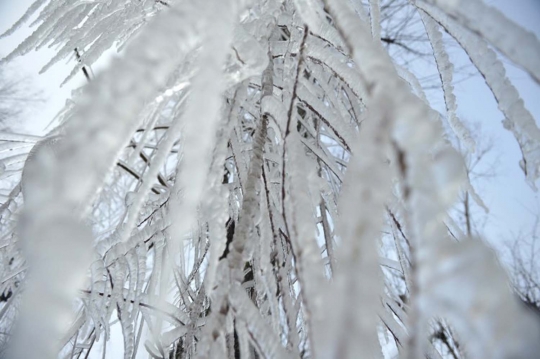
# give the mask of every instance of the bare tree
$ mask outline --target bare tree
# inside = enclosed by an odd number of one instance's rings
[[[540,217],[537,212],[531,211],[531,215],[535,218],[532,228],[528,231],[518,234],[513,240],[508,242],[507,246],[509,258],[508,260],[512,275],[514,288],[526,305],[540,314],[540,267],[537,259],[540,252],[539,244],[540,228]]]
[[[472,187],[460,194],[459,203],[455,208],[455,216],[460,223],[461,230],[469,237],[480,235],[489,216],[488,208],[484,201],[482,193],[476,189],[479,189],[499,175],[497,168],[499,160],[498,150],[495,145],[495,140],[486,135],[479,123],[467,124],[467,126],[472,128],[476,148],[474,152],[470,152],[463,145],[458,142],[455,144],[462,154],[465,161],[465,168]]]
[[[5,130],[21,113],[25,103],[31,102],[33,96],[28,96],[31,94],[25,94],[24,91],[22,80],[20,79],[15,80],[7,76],[4,66],[0,66],[0,129]]]

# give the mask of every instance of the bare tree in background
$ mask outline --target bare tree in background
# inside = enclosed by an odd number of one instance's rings
[[[18,179],[0,208],[1,324],[6,328],[9,358],[72,358],[105,357],[120,344],[126,359],[150,356],[154,358],[422,358],[534,358],[538,352],[540,328],[513,293],[494,253],[471,233],[453,234],[448,213],[464,192],[474,193],[460,147],[468,154],[483,150],[456,114],[455,77],[443,31],[465,52],[494,95],[523,154],[521,163],[525,180],[534,188],[540,175],[540,131],[506,75],[495,49],[540,82],[540,41],[481,0],[377,1],[318,0],[88,1],[78,2],[38,0],[6,36],[35,14],[35,32],[2,61],[6,62],[42,46],[56,46],[56,54],[43,70],[76,55],[76,63],[66,81],[91,66],[112,46],[122,50],[122,56],[88,84],[59,115],[60,124],[44,138],[1,132],[4,148],[19,151],[2,157],[7,173]],[[431,107],[410,58],[424,58],[435,66],[446,109],[440,114]],[[445,129],[458,138],[459,146],[452,146]]]
[[[461,230],[468,236],[478,235],[483,232],[484,226],[489,219],[489,211],[487,206],[484,202],[482,191],[477,190],[483,187],[486,183],[495,179],[498,175],[497,168],[499,161],[498,149],[495,145],[495,140],[486,135],[479,123],[467,123],[467,127],[471,128],[476,146],[475,152],[470,152],[458,142],[455,143],[464,157],[466,170],[470,183],[474,184],[474,188],[460,194],[458,203],[455,207],[455,216]]]
[[[535,220],[532,228],[516,235],[516,237],[507,243],[508,255],[508,260],[512,275],[514,288],[526,305],[540,315],[540,265],[538,260],[540,253],[540,217],[537,207],[536,211],[530,211]]]
[[[22,104],[25,102],[23,99],[25,95],[22,92],[19,82],[8,77],[4,68],[5,67],[0,66],[0,127],[3,131],[7,127],[9,122],[11,121],[21,113]]]
[[[38,109],[43,102],[43,97],[41,93],[31,86],[31,82],[29,78],[21,75],[10,67],[5,65],[0,65],[0,131],[4,131],[8,129],[19,128],[24,121],[26,115],[28,115],[32,109]]]

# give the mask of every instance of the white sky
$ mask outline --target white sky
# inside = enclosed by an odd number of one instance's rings
[[[500,245],[501,241],[509,239],[518,233],[529,233],[533,224],[534,216],[529,212],[536,210],[540,215],[540,197],[525,184],[523,174],[518,166],[520,152],[513,135],[502,128],[503,115],[498,111],[496,103],[481,77],[477,75],[469,80],[456,84],[455,89],[458,102],[458,115],[462,118],[481,123],[483,132],[495,140],[495,154],[499,156],[498,176],[489,183],[485,183],[477,190],[486,202],[491,211],[484,232],[487,240]],[[69,73],[73,64],[57,64],[44,74],[38,76],[38,71],[54,54],[53,50],[43,49],[38,52],[33,52],[12,62],[9,68],[18,76],[30,76],[35,87],[43,92],[46,103],[28,112],[17,129],[34,134],[43,134],[45,127],[62,107],[73,89],[86,83],[81,73],[65,87],[59,88],[60,84]],[[487,0],[487,2],[499,8],[509,17],[526,28],[532,31],[540,38],[540,0]],[[524,100],[525,104],[539,123],[540,115],[540,89],[528,76],[505,60],[508,75]],[[33,0],[0,0],[0,33],[2,33],[22,15]],[[32,30],[25,26],[14,35],[0,41],[0,57],[4,56],[14,49]],[[466,56],[458,53],[452,55],[452,60],[459,64],[468,62]],[[108,357],[113,357],[120,353],[111,352]],[[493,158],[487,158],[488,163]]]
[[[70,95],[72,89],[84,83],[81,75],[60,90],[59,86],[72,67],[57,65],[42,75],[38,75],[39,70],[43,67],[54,54],[54,50],[43,49],[38,52],[33,52],[18,58],[9,65],[9,69],[13,71],[16,77],[23,76],[28,76],[38,90],[42,92],[41,96],[46,100],[45,104],[32,109],[23,119],[25,131],[34,134],[42,134],[44,128],[61,109]],[[34,0],[0,0],[0,34],[8,29],[25,11]],[[0,40],[0,56],[3,57],[12,51],[23,40],[32,33],[32,29],[25,26],[11,36]]]

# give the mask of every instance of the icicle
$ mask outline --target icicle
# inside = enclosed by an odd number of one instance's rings
[[[329,129],[336,135],[336,142],[341,143],[344,147],[348,148],[352,142],[350,132],[342,125],[344,121],[339,115],[326,106],[318,99],[315,96],[311,90],[312,85],[305,81],[301,81],[297,91],[298,96],[312,111],[321,116],[322,120]]]
[[[310,71],[312,76],[317,80],[317,84],[321,87],[323,94],[322,96],[328,101],[329,101],[333,108],[338,111],[338,119],[344,122],[339,124],[346,133],[353,133],[354,129],[349,120],[350,114],[345,107],[342,101],[338,99],[338,95],[335,90],[333,82],[337,82],[340,80],[332,81],[333,77],[330,73],[324,72],[322,64],[321,65],[311,63],[306,65]]]
[[[427,105],[429,105],[429,103],[417,77],[413,74],[406,68],[398,65],[395,66],[399,76],[407,82],[413,90],[416,95]]]
[[[249,337],[249,333],[245,325],[236,325],[236,329],[238,334],[238,339],[239,343],[238,343],[240,351],[240,358],[248,358],[251,356],[252,350],[250,350],[250,344],[248,339]]]
[[[37,17],[34,21],[30,23],[29,27],[34,27],[39,23],[45,21],[46,18],[50,16],[59,8],[67,5],[71,5],[68,1],[64,0],[61,0],[57,1],[51,1],[47,4],[46,4]]]
[[[232,284],[230,291],[229,299],[235,313],[236,318],[241,321],[246,327],[249,332],[252,339],[252,343],[263,357],[270,358],[288,359],[293,357],[281,346],[281,342],[270,329],[269,331],[267,324],[261,316],[251,300],[247,295],[244,289],[238,284]]]
[[[365,157],[381,156],[380,144],[392,145],[396,156],[396,167],[403,177],[404,197],[412,214],[412,219],[409,224],[413,230],[415,245],[421,245],[427,241],[444,238],[444,231],[440,224],[440,218],[446,211],[448,204],[457,193],[462,182],[463,166],[459,167],[459,155],[447,148],[439,149],[442,137],[442,129],[438,123],[430,118],[431,113],[421,101],[407,90],[404,83],[397,76],[395,69],[389,56],[379,44],[373,42],[366,24],[359,22],[347,7],[338,2],[327,3],[352,52],[356,63],[370,86],[366,101],[368,108],[379,111],[381,126],[391,127],[392,118],[399,116],[392,132],[392,141],[385,136],[390,135],[383,131],[374,133],[371,139],[365,139],[362,143],[377,141],[377,147],[373,144],[368,148],[372,154]],[[378,176],[383,167],[384,159],[380,157],[379,162],[380,169],[362,172],[370,173],[366,187],[369,194],[364,194],[364,200],[374,201],[378,207],[382,206],[380,196],[389,189],[380,184],[389,176]],[[413,298],[410,320],[411,339],[410,354],[415,357],[421,355],[419,342],[423,339],[422,314]],[[374,220],[370,220],[365,226],[356,226],[366,232],[377,228],[373,225]],[[365,281],[374,285],[372,277]],[[376,212],[371,210],[370,216],[375,216]],[[373,238],[378,232],[372,233],[369,239]],[[438,156],[437,161],[433,160],[432,155]],[[444,171],[444,175],[440,171],[441,167]],[[360,49],[359,43],[364,44]],[[366,260],[366,267],[370,261]]]
[[[75,8],[76,16],[71,16],[71,19],[62,27],[58,26],[58,31],[55,32],[54,36],[49,35],[48,41],[44,41],[36,48],[38,49],[45,45],[49,42],[48,48],[52,48],[62,43],[66,38],[69,35],[73,36],[73,30],[83,22],[87,17],[91,15],[92,10],[95,8],[96,4],[89,4],[82,7],[81,9]],[[82,41],[79,36],[74,36],[73,40]],[[73,48],[70,50],[73,51]]]
[[[316,348],[316,343],[321,341],[323,315],[322,300],[322,295],[320,288],[326,284],[323,264],[315,236],[316,229],[315,221],[308,209],[312,206],[305,177],[309,178],[315,176],[315,170],[306,166],[309,162],[305,157],[299,134],[295,132],[289,135],[287,143],[288,162],[286,168],[286,182],[289,182],[289,189],[286,198],[286,215],[294,222],[288,224],[296,260],[297,272],[302,289],[305,306],[307,311],[306,320],[309,324],[312,335],[312,343]]]
[[[420,11],[420,15],[431,43],[433,50],[442,85],[447,112],[447,117],[452,130],[465,145],[470,152],[475,152],[475,143],[468,130],[459,119],[456,114],[457,105],[455,97],[453,93],[452,79],[453,75],[453,66],[444,47],[442,35],[437,27],[438,26],[424,11]]]
[[[7,30],[2,34],[0,35],[0,39],[11,35],[23,25],[41,6],[49,0],[37,0],[32,3],[32,4],[27,10],[21,18],[13,25]]]
[[[280,138],[283,138],[285,135],[285,128],[287,120],[287,112],[282,102],[278,100],[272,96],[265,96],[261,101],[261,112],[268,114],[273,121],[269,122],[269,127],[276,126],[280,134]]]
[[[348,59],[344,58],[342,55],[335,51],[331,51],[331,49],[327,47],[319,40],[312,38],[308,38],[305,52],[305,56],[309,58],[313,58],[319,61],[326,66],[333,70],[340,79],[345,82],[354,93],[356,97],[362,99],[366,97],[365,95],[367,92],[365,79],[362,78],[358,71],[350,67],[347,63]]]
[[[294,0],[294,5],[305,24],[307,24],[309,28],[314,29],[318,29],[320,25],[321,12],[323,11],[322,7],[320,6],[320,2],[313,0]]]
[[[31,51],[42,40],[43,36],[53,29],[54,24],[57,19],[63,12],[64,8],[58,8],[48,17],[44,20],[37,30],[36,30],[27,38],[14,50],[1,60],[0,58],[0,65],[7,62],[17,57],[25,54]]]
[[[540,130],[537,126],[534,119],[525,106],[517,91],[506,76],[504,67],[495,54],[483,41],[472,35],[459,29],[448,17],[439,10],[431,6],[419,2],[417,6],[425,11],[444,27],[461,45],[484,78],[488,86],[493,93],[498,103],[499,108],[506,118],[503,123],[505,128],[513,133],[521,149],[523,157],[520,165],[525,174],[527,182],[536,191],[535,183],[540,176]]]
[[[327,166],[338,179],[341,182],[343,182],[343,177],[344,175],[335,161],[334,158],[325,147],[317,147],[315,144],[303,138],[302,137],[301,142]]]
[[[378,314],[384,324],[392,334],[394,336],[397,345],[403,345],[407,340],[407,333],[391,314],[386,310],[380,310]]]
[[[328,23],[324,10],[320,1],[312,0],[294,0],[294,3],[299,15],[301,16],[303,21],[307,24],[311,32],[331,44],[337,49],[342,50],[344,45],[336,29]]]
[[[221,104],[221,97],[224,90],[222,67],[225,62],[228,49],[233,38],[233,25],[239,10],[236,3],[218,0],[209,0],[212,7],[212,12],[205,11],[206,28],[203,37],[205,45],[202,49],[198,59],[200,64],[199,71],[192,81],[192,89],[187,107],[184,114],[185,120],[182,136],[183,140],[184,156],[178,169],[175,185],[170,200],[171,210],[178,214],[178,218],[172,222],[170,230],[171,236],[171,247],[173,255],[177,252],[185,233],[189,231],[197,216],[197,208],[200,204],[207,181],[211,152],[214,146],[216,131]],[[182,190],[182,199],[179,198]],[[207,4],[200,7],[211,6]]]
[[[90,262],[91,235],[79,221],[83,214],[90,208],[89,203],[99,191],[104,177],[116,164],[118,155],[139,125],[133,120],[147,98],[163,85],[177,63],[178,56],[187,52],[196,42],[200,17],[185,13],[188,9],[182,3],[182,11],[170,11],[147,27],[147,31],[131,44],[123,61],[115,61],[109,70],[96,78],[88,88],[88,96],[78,112],[79,117],[71,123],[66,132],[65,140],[59,142],[58,156],[44,155],[37,162],[40,175],[47,174],[46,181],[42,181],[42,191],[25,210],[24,217],[29,218],[22,239],[26,244],[30,270],[37,279],[29,280],[25,291],[26,303],[22,309],[22,329],[31,324],[33,329],[23,330],[25,343],[29,340],[37,345],[29,347],[16,340],[13,351],[27,353],[23,357],[51,358],[56,356],[55,349],[57,342],[53,337],[61,337],[62,328],[57,319],[71,316],[71,301],[82,281]],[[37,238],[42,242],[51,244],[49,251],[53,251],[45,263],[37,257],[37,253],[47,253],[30,244]],[[39,284],[40,273],[49,275]],[[36,304],[31,298],[39,298],[40,303]],[[139,86],[142,80],[146,86]]]
[[[124,226],[120,228],[120,242],[126,242],[129,238],[139,216],[140,211],[152,188],[155,183],[157,177],[168,157],[173,147],[180,137],[180,133],[183,123],[179,116],[175,116],[172,121],[168,130],[159,144],[159,146],[153,157],[149,167],[142,178],[140,186],[132,198],[132,202],[127,212]]]
[[[57,25],[52,28],[47,32],[47,36],[42,39],[41,41],[36,44],[35,50],[40,50],[44,46],[52,42],[52,39],[58,39],[62,33],[65,37],[66,31],[73,31],[73,28],[75,28],[83,21],[91,7],[86,5],[79,8],[78,6],[66,9],[66,10],[62,15],[57,18]],[[53,47],[52,43],[49,47]],[[73,47],[69,50],[73,51]]]
[[[124,359],[131,359],[135,350],[134,345],[135,332],[132,318],[130,316],[128,312],[124,312],[121,318],[120,322],[122,330],[122,334],[124,343]]]
[[[264,142],[265,144],[268,119],[264,115],[260,121],[253,143],[253,152],[250,164],[250,169],[244,189],[244,193],[242,205],[242,211],[239,217],[239,221],[235,229],[234,236],[229,254],[229,265],[231,269],[235,270],[233,279],[241,281],[243,277],[241,271],[243,268],[243,263],[250,260],[251,254],[250,247],[247,251],[245,247],[249,244],[249,240],[252,236],[251,231],[253,230],[254,220],[256,213],[260,213],[259,205],[260,207],[260,195],[257,190],[262,171]]]
[[[272,259],[271,257],[272,239],[269,208],[263,204],[262,209],[262,215],[268,218],[267,220],[263,220],[260,227],[261,229],[260,254],[260,273],[261,281],[264,286],[270,311],[270,318],[274,332],[279,332],[280,330],[279,305],[278,300],[275,295],[277,292],[277,283],[276,283],[271,264]],[[267,203],[268,198],[263,198],[267,200],[262,203]],[[263,196],[265,196],[265,192],[263,192]]]
[[[204,201],[207,205],[203,207],[202,211],[209,213],[203,216],[208,218],[209,222],[209,240],[210,246],[208,260],[208,266],[206,270],[204,284],[207,292],[211,293],[215,284],[216,271],[218,262],[220,257],[224,252],[226,246],[227,232],[233,228],[226,227],[233,224],[226,221],[229,219],[236,221],[236,218],[232,219],[227,212],[227,204],[230,197],[225,185],[223,177],[223,164],[226,163],[226,158],[228,151],[227,143],[233,133],[233,128],[236,124],[236,118],[239,107],[237,102],[242,96],[238,93],[246,89],[241,84],[234,93],[232,106],[226,106],[224,110],[224,119],[220,125],[221,128],[218,141],[214,155],[211,172],[209,175],[209,184],[211,188]],[[233,170],[229,169],[230,176],[232,176]]]
[[[540,42],[534,34],[524,29],[507,18],[498,10],[492,6],[486,4],[480,0],[426,0],[431,3],[434,3],[462,25],[489,41],[496,48],[531,75],[536,82],[540,84]]]
[[[128,270],[127,272],[128,276],[128,285],[127,289],[126,298],[129,301],[134,301],[137,295],[137,288],[139,268],[138,269],[139,261],[135,249],[130,249],[124,256]]]
[[[383,156],[389,144],[392,127],[392,121],[386,110],[387,98],[381,98],[372,103],[372,118],[363,127],[355,146],[340,201],[340,211],[348,216],[340,219],[338,229],[343,242],[337,253],[338,267],[334,276],[335,288],[331,292],[350,293],[340,299],[334,314],[330,316],[329,323],[335,336],[327,345],[333,341],[337,342],[326,349],[327,356],[333,356],[338,352],[340,357],[354,357],[357,352],[369,353],[370,357],[380,357],[380,350],[377,346],[376,327],[376,312],[378,305],[378,297],[381,291],[380,274],[376,241],[383,217],[384,205],[390,189],[390,169],[384,162]],[[361,303],[355,303],[359,308],[354,319],[347,319],[346,308],[357,298],[363,298]],[[340,337],[352,335],[351,329],[358,340],[344,342],[339,340]],[[360,208],[356,205],[360,202],[364,204]]]
[[[227,85],[231,86],[243,81],[248,78],[258,75],[268,66],[268,57],[265,50],[255,38],[245,30],[243,26],[238,25],[235,29],[232,47],[232,53],[229,57],[233,64],[229,64],[226,69],[227,79]]]
[[[188,329],[184,326],[180,325],[162,334],[161,340],[163,348],[167,348],[169,347],[180,338],[186,334]]]
[[[107,287],[104,277],[107,275],[106,269],[102,260],[98,258],[91,266],[91,276],[90,293],[87,306],[87,312],[89,316],[93,321],[96,333],[96,337],[99,340],[101,333],[101,326],[105,327],[106,335],[108,337],[108,326],[104,324],[102,313],[105,309],[106,296],[107,296],[105,288]]]
[[[74,49],[77,48],[85,49],[87,44],[91,44],[88,50],[84,52],[81,59],[74,68],[71,73],[72,74],[79,72],[82,65],[82,61],[90,65],[98,58],[101,53],[96,54],[95,49],[96,45],[106,40],[112,41],[114,38],[114,32],[119,30],[117,28],[113,27],[115,18],[107,18],[99,22],[98,22],[92,31],[85,35],[84,41],[76,36],[71,37],[61,49],[57,51],[55,55],[43,66],[39,72],[41,74],[45,72],[60,60],[72,54]],[[103,30],[109,30],[109,34],[106,36],[102,35]]]

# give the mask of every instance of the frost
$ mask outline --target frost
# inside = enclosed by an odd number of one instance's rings
[[[36,0],[27,10],[21,18],[11,27],[7,30],[1,35],[0,34],[0,38],[6,37],[12,34],[23,24],[44,4],[49,0]]]
[[[538,165],[538,130],[504,73],[502,66],[480,36],[533,74],[536,65],[523,61],[524,51],[510,57],[508,43],[485,35],[491,20],[475,26],[461,9],[440,4],[457,22],[427,3],[346,0],[184,1],[37,1],[14,28],[36,15],[33,32],[4,62],[43,46],[57,49],[43,71],[64,59],[74,62],[71,77],[90,67],[112,46],[122,53],[105,71],[91,78],[88,85],[75,91],[46,137],[0,132],[0,261],[0,327],[8,334],[12,357],[107,357],[111,348],[122,348],[126,359],[149,356],[161,358],[343,358],[400,356],[442,358],[454,350],[455,357],[525,357],[535,353],[537,327],[515,298],[502,271],[480,241],[466,238],[451,211],[459,195],[465,191],[483,207],[469,180],[462,157],[447,140],[440,114],[429,107],[423,82],[414,76],[408,63],[391,57],[380,34],[385,34],[395,6],[406,12],[420,9],[444,91],[447,119],[462,144],[473,147],[470,135],[456,116],[457,103],[452,86],[455,72],[442,41],[441,27],[457,38],[486,79],[522,149],[528,180],[534,182]],[[508,34],[522,34],[511,25]]]
[[[234,285],[231,289],[231,293],[230,298],[233,309],[237,313],[239,318],[246,327],[252,339],[252,342],[262,356],[270,358],[288,358],[292,357],[283,349],[277,337],[270,332],[266,324],[262,319],[257,309],[249,299],[244,290],[237,285]]]
[[[523,158],[520,162],[520,166],[525,174],[528,183],[532,188],[536,189],[535,183],[540,175],[540,131],[529,111],[525,108],[524,104],[517,91],[506,76],[504,67],[495,54],[484,41],[459,28],[451,19],[437,9],[420,3],[418,5],[437,21],[459,42],[481,74],[498,102],[499,108],[506,118],[503,123],[505,128],[513,133],[521,149]]]
[[[453,130],[462,142],[465,144],[469,151],[474,152],[475,150],[475,144],[468,130],[458,118],[456,114],[457,105],[453,90],[452,80],[453,76],[453,66],[450,61],[443,44],[441,34],[436,23],[427,15],[422,11],[419,12],[426,28],[427,33],[434,50],[434,54],[442,83],[444,96],[447,110],[447,114],[448,120]]]
[[[531,75],[536,82],[540,83],[540,64],[537,59],[540,58],[540,42],[534,34],[522,28],[507,18],[499,11],[493,7],[485,4],[480,0],[454,0],[455,4],[451,4],[447,1],[443,0],[432,0],[428,2],[434,3],[467,28],[476,33],[488,41],[495,47],[515,63],[520,66]]]

